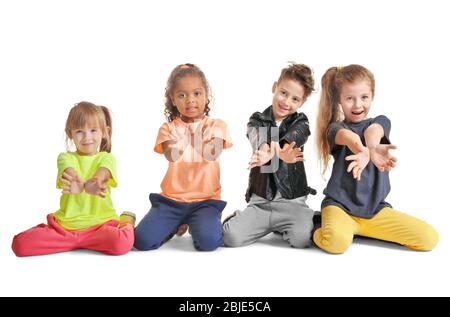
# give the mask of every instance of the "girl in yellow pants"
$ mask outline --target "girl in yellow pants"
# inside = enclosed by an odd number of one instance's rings
[[[375,81],[372,73],[361,65],[350,65],[343,67],[332,67],[322,76],[322,90],[317,121],[317,140],[318,150],[324,173],[332,155],[334,159],[332,173],[324,191],[325,197],[322,203],[322,227],[314,232],[313,239],[317,246],[330,253],[344,253],[350,245],[355,234],[401,244],[413,250],[428,251],[434,248],[438,241],[438,235],[434,228],[423,221],[395,210],[385,200],[390,190],[389,171],[396,166],[397,159],[388,152],[396,147],[390,143],[389,136],[391,124],[387,117],[381,115],[374,118],[367,117],[374,94]]]
[[[314,242],[322,249],[330,253],[341,253],[345,252],[352,242],[354,235],[358,235],[397,243],[405,246],[413,250],[424,251],[428,251],[434,248],[438,241],[438,236],[434,228],[423,221],[416,218],[392,209],[389,206],[384,208],[372,218],[368,219],[352,216],[337,206],[329,205],[322,210],[322,227],[315,231],[314,236]]]

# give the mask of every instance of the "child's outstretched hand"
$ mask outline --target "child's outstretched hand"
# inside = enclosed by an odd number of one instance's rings
[[[275,143],[276,148],[278,155],[280,159],[287,163],[296,163],[300,161],[304,161],[303,154],[303,153],[300,148],[294,148],[295,144],[295,142],[293,142],[289,144],[286,143],[281,150],[279,143]]]
[[[347,169],[347,172],[352,172],[353,176],[353,178],[358,180],[358,182],[361,178],[361,175],[364,169],[367,165],[370,159],[370,155],[369,150],[367,147],[363,147],[361,151],[359,153],[347,156],[345,159],[347,161],[352,161],[349,165]]]
[[[370,150],[370,158],[376,167],[382,172],[389,171],[396,166],[397,158],[393,156],[389,153],[389,150],[396,149],[396,146],[391,144],[379,144]]]
[[[253,154],[249,163],[248,169],[252,169],[252,168],[257,166],[261,166],[265,164],[269,161],[271,160],[274,155],[275,151],[274,150],[275,144],[276,143],[272,142],[270,147],[268,144],[263,145],[259,150],[256,150],[254,154]]]
[[[99,179],[94,177],[89,180],[85,182],[84,188],[86,193],[93,195],[96,195],[101,197],[105,197],[106,191],[106,185],[99,180]]]
[[[73,176],[66,172],[63,172],[62,176],[60,180],[64,185],[62,187],[63,191],[61,191],[65,194],[79,194],[83,192],[84,190],[84,182],[80,179],[78,175]]]

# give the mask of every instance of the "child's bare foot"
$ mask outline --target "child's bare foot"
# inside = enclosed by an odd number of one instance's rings
[[[126,224],[130,224],[134,229],[135,221],[136,223],[136,218],[135,214],[131,212],[126,211],[121,213],[119,223],[119,228],[125,226]]]
[[[176,234],[177,236],[181,236],[185,234],[188,229],[188,225],[186,224],[181,224],[178,228]]]

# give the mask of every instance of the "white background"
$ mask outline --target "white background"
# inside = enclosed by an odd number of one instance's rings
[[[0,198],[0,295],[177,296],[356,296],[449,295],[449,275],[448,140],[448,86],[450,69],[448,39],[449,21],[445,1],[333,1],[123,1],[14,1],[0,2]],[[163,157],[152,151],[158,128],[164,122],[163,109],[164,88],[169,73],[177,64],[189,62],[198,64],[206,74],[216,99],[212,116],[224,119],[228,123],[235,145],[221,156],[223,197],[228,203],[223,216],[245,207],[244,195],[248,179],[247,163],[251,153],[245,134],[246,122],[253,111],[265,109],[271,102],[271,85],[289,60],[311,65],[315,73],[317,90],[300,109],[308,115],[314,133],[320,79],[327,67],[359,63],[371,69],[378,81],[371,115],[386,114],[392,121],[391,141],[397,145],[398,167],[391,172],[392,190],[387,200],[397,208],[423,219],[435,226],[440,234],[440,242],[433,252],[422,253],[381,242],[357,240],[344,255],[333,256],[316,249],[294,250],[277,237],[270,236],[253,246],[207,253],[195,252],[189,236],[175,239],[154,252],[133,252],[116,258],[88,251],[77,251],[54,255],[24,258],[16,258],[10,248],[13,235],[44,221],[46,214],[58,210],[60,193],[55,187],[57,154],[65,150],[63,130],[67,114],[74,103],[84,100],[108,106],[114,114],[113,152],[118,162],[119,185],[112,193],[117,211],[132,210],[141,219],[149,209],[148,193],[157,192],[167,165]],[[308,182],[321,193],[309,199],[309,206],[319,210],[325,181],[321,178],[312,136],[305,147]]]

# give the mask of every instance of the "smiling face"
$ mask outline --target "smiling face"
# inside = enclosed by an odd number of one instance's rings
[[[103,136],[102,130],[96,120],[92,120],[92,122],[89,122],[82,128],[71,129],[70,137],[73,141],[76,147],[78,154],[83,155],[91,156],[97,153],[101,143]]]
[[[276,121],[280,121],[285,119],[286,117],[295,112],[301,107],[304,101],[304,88],[301,84],[294,80],[290,79],[284,79],[279,82],[275,82],[272,89],[273,94],[272,107],[273,111],[273,115]]]
[[[339,102],[347,122],[357,123],[367,118],[373,98],[373,95],[370,83],[366,80],[361,80],[353,83],[345,82],[342,84]]]
[[[197,76],[188,74],[180,78],[179,79],[171,96],[172,102],[179,111],[181,119],[186,122],[192,122],[198,119],[202,119],[204,115],[206,105],[208,100],[208,96],[203,81]]]

